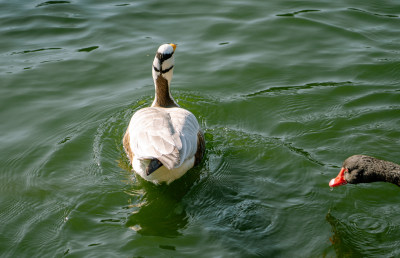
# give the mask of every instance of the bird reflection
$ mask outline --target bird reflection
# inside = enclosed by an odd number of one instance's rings
[[[331,224],[333,235],[329,239],[332,244],[335,251],[337,257],[363,257],[363,254],[358,252],[357,248],[352,244],[351,238],[351,234],[349,234],[349,226],[332,215],[329,210],[326,216],[326,220]]]
[[[144,180],[139,177],[135,177],[132,187],[126,193],[132,196],[130,207],[134,210],[132,214],[127,217],[126,226],[142,235],[151,236],[176,237],[182,234],[180,232],[188,223],[188,216],[185,210],[185,206],[182,201],[184,197],[189,191],[194,182],[198,179],[200,174],[198,169],[193,169],[182,178],[168,185],[155,185]]]

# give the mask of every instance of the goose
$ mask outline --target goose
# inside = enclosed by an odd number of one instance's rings
[[[400,186],[400,165],[387,161],[364,155],[353,155],[345,160],[339,173],[337,177],[330,180],[329,185],[330,187],[334,187],[342,185],[349,183],[349,184],[368,183],[374,182],[381,181],[392,183]]]
[[[204,135],[195,116],[189,111],[179,106],[170,93],[170,84],[172,79],[174,66],[174,53],[176,48],[176,44],[171,43],[161,45],[158,49],[155,56],[152,67],[152,72],[155,88],[155,96],[151,106],[139,110],[132,116],[123,139],[123,145],[134,171],[144,179],[155,184],[159,184],[164,183],[169,184],[182,176],[190,169],[200,163],[204,155],[205,149],[205,142]]]

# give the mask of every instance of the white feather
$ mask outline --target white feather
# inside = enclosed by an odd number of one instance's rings
[[[187,159],[195,155],[197,148],[197,133],[199,130],[199,125],[194,115],[185,109],[179,108],[170,108],[150,107],[139,110],[135,113],[132,118],[129,125],[130,145],[136,159],[142,160],[145,159],[157,158],[165,166],[169,169],[177,168]]]

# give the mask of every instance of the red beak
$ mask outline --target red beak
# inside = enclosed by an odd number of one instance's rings
[[[342,167],[341,170],[336,178],[330,180],[329,185],[330,187],[334,187],[342,185],[347,184],[347,182],[344,177],[344,174],[347,169],[346,169]]]

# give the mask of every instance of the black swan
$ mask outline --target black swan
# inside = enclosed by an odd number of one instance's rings
[[[332,179],[329,183],[329,187],[334,187],[342,185],[349,183],[350,184],[367,183],[381,181],[392,183],[400,186],[400,165],[387,161],[364,155],[355,155],[346,159],[344,162],[340,172],[337,177]]]

